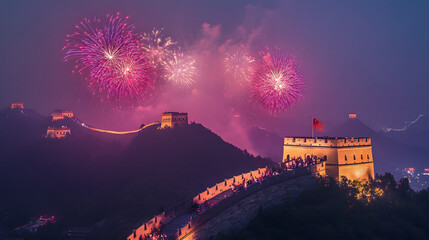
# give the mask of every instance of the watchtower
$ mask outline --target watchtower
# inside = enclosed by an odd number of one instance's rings
[[[304,159],[313,156],[326,160],[325,165],[325,172],[328,177],[337,178],[344,176],[351,180],[361,180],[372,181],[374,178],[374,168],[371,142],[371,138],[339,138],[325,137],[321,138],[293,137],[284,137],[284,145],[283,162],[288,162],[289,160],[299,158]]]
[[[173,112],[164,112],[162,115],[161,128],[164,128],[168,127],[172,128],[178,126],[184,126],[188,125],[188,115],[187,113]]]
[[[73,116],[73,111],[59,110],[57,110],[53,112],[51,116],[52,116],[52,121],[61,120],[59,119],[64,119],[66,117],[72,118],[74,115]]]
[[[22,102],[13,102],[11,105],[11,109],[23,109],[24,107]]]

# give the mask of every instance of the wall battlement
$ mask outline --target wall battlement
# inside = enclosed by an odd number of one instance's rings
[[[58,111],[54,111],[51,115],[52,117],[52,121],[61,120],[59,119],[64,119],[66,117],[72,118],[74,116],[73,111],[65,110],[56,110]]]
[[[362,146],[371,146],[371,138],[363,138],[345,137],[341,138],[323,137],[322,138],[318,137],[313,138],[309,137],[284,137],[284,145],[299,146],[310,146],[333,147],[339,147]]]
[[[195,196],[188,204],[194,203],[201,205],[222,193],[232,189],[233,185],[245,184],[249,181],[265,176],[271,167],[265,167],[263,168],[259,168],[253,171],[237,175],[218,183]],[[163,212],[163,213],[152,218],[136,229],[135,229],[131,235],[127,237],[127,240],[138,240],[143,239],[156,229],[160,229],[164,225],[176,217],[175,212]],[[187,225],[178,229],[174,238],[175,239],[181,239],[194,230],[195,226],[191,218]],[[279,180],[283,181],[283,175],[279,175],[267,181],[264,181],[259,184],[253,184],[249,186],[260,188],[260,184],[263,186],[269,186],[276,183],[276,177],[280,178]],[[309,173],[316,175],[320,175],[320,169],[324,170],[323,163],[319,163],[309,167]]]
[[[259,168],[256,170],[234,176],[219,183],[218,183],[195,196],[190,203],[193,202],[199,204],[201,204],[211,199],[221,193],[231,189],[233,184],[240,184],[259,177],[263,176],[268,171],[268,166],[263,168]],[[132,235],[128,236],[127,240],[138,240],[142,237],[148,236],[155,228],[160,228],[162,224],[165,224],[174,218],[174,214],[167,214],[165,212],[152,218],[146,222],[138,228],[134,230]],[[189,229],[185,230],[186,226],[185,228],[180,230],[181,235],[185,235]]]

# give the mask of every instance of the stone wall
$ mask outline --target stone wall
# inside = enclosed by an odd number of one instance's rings
[[[170,221],[178,215],[182,214],[188,210],[192,203],[191,201],[184,201],[180,203],[179,203],[160,214],[155,216],[147,221],[144,222],[139,228],[135,229],[131,235],[127,237],[127,240],[138,240],[143,239],[151,233],[154,229],[158,229],[164,224],[165,224]]]
[[[161,223],[165,224],[175,217],[185,212],[189,209],[193,202],[199,204],[203,203],[208,200],[225,191],[231,189],[232,185],[242,183],[249,180],[263,176],[267,172],[267,167],[263,168],[260,168],[256,170],[241,174],[228,179],[226,179],[222,182],[218,183],[197,195],[190,201],[185,201],[161,214],[154,217],[142,224],[139,228],[135,229],[131,235],[126,240],[139,240],[141,235],[143,237],[151,233],[155,228],[159,229],[161,227]],[[184,230],[183,228],[183,233],[187,233],[186,226]]]
[[[267,167],[264,168],[260,168],[256,170],[241,174],[225,180],[209,188],[208,187],[206,191],[200,193],[196,196],[193,198],[193,202],[200,204],[218,195],[219,194],[232,188],[232,185],[236,185],[241,184],[250,180],[261,177],[266,174],[267,168]]]
[[[241,193],[224,200],[204,214],[203,219],[198,219],[190,222],[188,225],[181,229],[181,235],[177,236],[177,239],[184,239],[188,240],[195,239],[207,239],[220,233],[229,231],[236,228],[242,228],[252,219],[257,215],[259,207],[266,208],[294,199],[299,193],[314,186],[315,178],[307,174],[305,175],[299,175],[293,178],[287,179],[281,179],[281,177],[270,179],[271,183],[267,182],[264,187],[258,183],[250,186],[247,190]]]

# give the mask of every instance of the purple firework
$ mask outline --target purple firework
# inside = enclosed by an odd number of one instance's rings
[[[127,101],[144,99],[144,97],[153,87],[151,66],[146,59],[144,54],[139,48],[137,34],[134,33],[134,25],[129,25],[126,21],[128,18],[123,19],[119,17],[119,12],[115,15],[106,14],[104,18],[100,19],[95,17],[91,20],[85,18],[80,24],[76,26],[76,30],[72,35],[67,35],[66,44],[64,48],[66,50],[65,61],[71,60],[75,63],[75,68],[80,74],[84,76],[94,93],[98,93],[105,97],[119,101],[123,100]]]
[[[272,51],[267,50],[266,52],[262,53],[263,59],[260,64],[252,81],[251,86],[252,87],[251,94],[252,98],[258,106],[267,111],[271,114],[275,114],[281,111],[288,109],[300,99],[303,97],[304,84],[302,74],[298,71],[295,57],[292,55],[286,55],[278,50]]]

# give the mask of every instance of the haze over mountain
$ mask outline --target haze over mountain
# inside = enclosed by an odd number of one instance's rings
[[[328,133],[329,136],[344,137],[371,137],[372,139],[373,152],[376,172],[382,173],[388,171],[392,172],[397,169],[402,169],[410,167],[421,169],[429,167],[429,150],[419,146],[412,141],[408,142],[400,142],[389,138],[384,134],[376,132],[370,128],[359,119],[348,119],[344,124]]]
[[[248,131],[249,140],[250,140],[252,144],[252,148],[262,155],[270,158],[276,162],[281,162],[283,154],[283,137],[282,137],[276,133],[268,131],[265,129],[257,127],[251,127]]]

